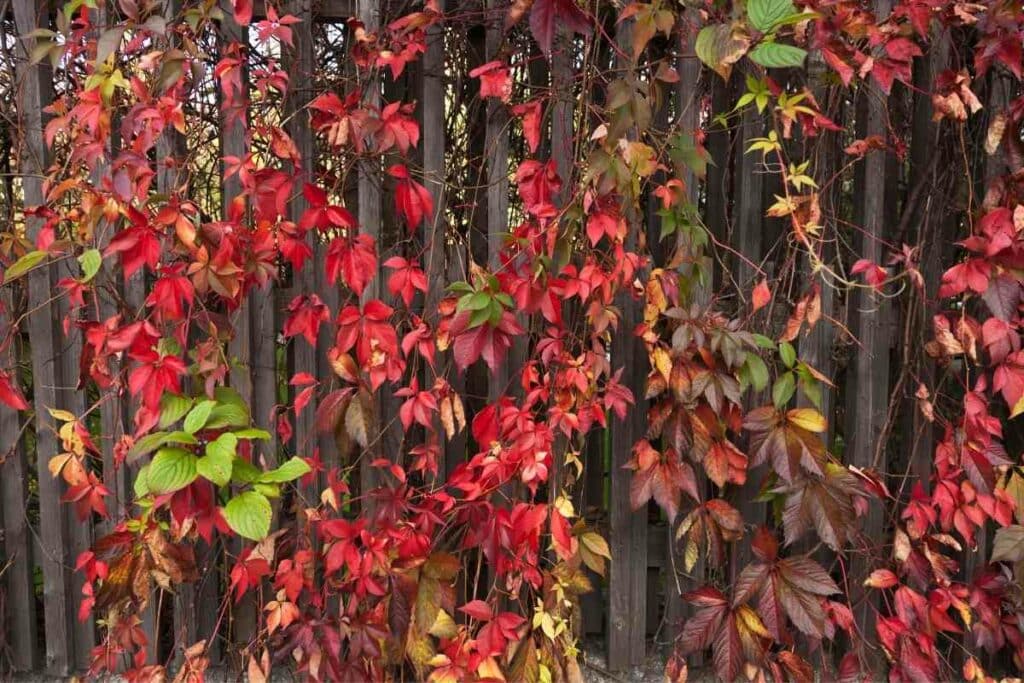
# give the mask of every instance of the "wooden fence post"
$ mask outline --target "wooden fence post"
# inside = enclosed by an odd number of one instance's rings
[[[886,449],[879,437],[885,423],[889,391],[891,324],[891,304],[883,297],[876,297],[863,287],[852,294],[849,312],[849,327],[859,346],[852,358],[848,373],[846,448],[848,464],[863,468],[873,467],[886,472]],[[855,222],[863,228],[856,250],[860,257],[878,263],[884,262],[884,240],[887,215],[887,158],[882,152],[873,152],[863,159],[855,183]],[[855,559],[851,573],[850,598],[862,637],[869,643],[875,640],[875,614],[878,604],[877,591],[864,590],[859,577],[868,575],[870,560]],[[874,82],[865,86],[858,113],[858,137],[887,136],[887,97]],[[879,504],[872,504],[863,520],[863,538],[866,543],[875,543],[884,536],[884,511]],[[883,21],[891,9],[891,0],[873,0],[876,18]],[[865,653],[867,662],[875,671],[881,666],[881,656]]]
[[[47,410],[58,406],[58,389],[61,385],[61,368],[58,352],[57,305],[52,301],[56,272],[56,266],[47,265],[32,270],[27,277],[29,317],[28,324],[33,372],[33,399],[35,414],[39,505],[40,509],[39,546],[44,582],[44,609],[46,652],[45,671],[52,676],[66,676],[75,665],[76,636],[74,596],[71,579],[70,551],[73,541],[67,526],[66,510],[60,500],[60,482],[52,477],[47,466],[48,460],[59,452],[54,421]],[[33,38],[26,37],[17,41],[18,66],[17,75],[20,88],[20,171],[22,175],[25,207],[44,205],[43,180],[48,157],[44,141],[42,111],[52,100],[52,84],[47,67],[29,65],[28,60],[35,43]],[[13,4],[17,33],[25,37],[45,22],[44,5],[33,0],[15,0]],[[26,235],[33,242],[42,226],[42,218],[26,215]]]
[[[426,50],[422,58],[421,101],[421,143],[424,173],[424,184],[434,201],[434,212],[428,221],[424,243],[426,251],[426,269],[429,289],[424,299],[424,319],[435,329],[439,319],[438,306],[445,295],[445,287],[448,270],[446,266],[448,248],[446,219],[445,112],[445,27],[441,24],[434,24],[426,29]],[[442,479],[465,459],[466,438],[465,429],[448,442],[440,435],[439,474]],[[431,386],[435,378],[446,378],[460,397],[464,391],[465,383],[461,373],[448,372],[439,365],[431,372],[424,373]],[[445,10],[445,0],[438,0],[437,8],[442,14]]]
[[[300,181],[314,181],[316,166],[316,147],[308,121],[308,114],[302,110],[309,101],[308,93],[299,90],[307,86],[303,79],[312,79],[314,67],[312,28],[312,14],[309,0],[292,0],[287,11],[302,20],[293,26],[293,48],[286,64],[290,77],[287,101],[287,130],[302,158],[303,169],[295,169]],[[315,293],[323,299],[333,314],[337,315],[338,299],[336,288],[328,288],[322,274],[324,270],[325,249],[315,231],[306,238],[312,241],[313,257],[312,262],[294,274],[291,291],[288,298]],[[315,423],[315,400],[295,417],[294,443],[296,454],[309,458],[320,444]],[[332,329],[332,325],[323,325],[315,347],[299,337],[292,341],[295,373],[307,373],[322,380],[327,376],[318,375],[318,355],[321,339]],[[273,337],[268,336],[276,333],[272,310],[261,310],[257,313],[264,336],[260,343],[265,363],[273,353]],[[300,186],[293,188],[293,197],[289,206],[289,218],[297,222],[308,206]],[[276,402],[273,398],[277,386],[268,386],[262,381],[259,409],[269,411]],[[315,504],[320,487],[315,483],[304,494],[314,496],[310,504]],[[270,389],[271,397],[262,395]]]
[[[358,221],[362,232],[373,238],[377,245],[379,262],[383,263],[384,246],[382,182],[381,160],[375,157],[360,160],[358,171]],[[391,393],[388,387],[382,386],[378,392],[371,429],[368,430],[370,443],[360,458],[360,494],[363,498],[361,507],[371,518],[374,507],[372,499],[366,494],[381,484],[378,469],[371,464],[378,454],[394,456],[385,437],[394,430],[386,429],[385,420],[397,418],[397,411],[388,416],[387,406],[391,404]],[[369,33],[377,31],[381,23],[381,0],[357,0],[357,16]],[[381,107],[381,86],[379,75],[373,74],[366,85],[364,104],[369,107]],[[364,291],[361,303],[381,298],[384,290],[379,271]]]
[[[627,368],[623,383],[632,393],[636,402],[623,421],[611,421],[611,492],[609,504],[609,544],[612,557],[609,576],[608,667],[617,671],[639,666],[644,662],[646,654],[647,564],[647,505],[634,512],[630,500],[631,472],[623,468],[630,459],[634,445],[647,432],[644,387],[648,363],[646,350],[641,340],[632,333],[642,319],[642,303],[634,299],[627,283],[617,295],[616,302],[621,312],[617,336],[612,340],[611,363],[612,368]],[[639,243],[639,234],[644,228],[634,206],[624,207],[629,227],[625,247],[627,251],[635,251]],[[622,55],[632,54],[633,20],[619,23],[615,38]],[[630,71],[626,78],[635,78],[633,70],[636,66],[620,58],[620,66]]]
[[[509,229],[509,138],[508,134],[509,116],[506,106],[495,98],[488,98],[484,104],[486,111],[485,149],[487,173],[487,239],[488,269],[494,274],[501,268],[500,257]],[[496,59],[504,41],[504,0],[486,0],[486,19],[485,62]],[[521,337],[517,338],[509,352],[509,359],[498,368],[490,372],[488,384],[488,400],[493,403],[510,388],[511,368],[516,366],[515,359]]]
[[[702,67],[692,48],[701,24],[698,12],[690,12],[680,28],[676,46],[677,52],[676,67],[679,77],[675,90],[676,133],[695,139],[701,125],[701,112],[704,83],[702,77]],[[699,587],[704,583],[705,562],[703,557],[699,559],[687,576],[685,569],[685,559],[675,536],[678,525],[676,520],[668,525],[666,581],[665,590],[666,599],[665,618],[669,638],[672,643],[680,632],[684,619],[694,613],[683,600],[682,594]],[[701,180],[691,168],[685,167],[674,169],[685,185],[687,200],[695,211],[699,210]],[[711,281],[695,292],[695,304],[707,305]],[[702,468],[697,467],[698,491],[707,491],[708,482]],[[704,257],[704,265],[709,267],[702,272],[705,277],[710,277],[711,258]],[[692,277],[698,273],[698,264],[694,263],[689,270]],[[678,243],[678,248],[687,248]]]
[[[840,205],[841,183],[831,181],[838,168],[841,151],[841,138],[834,131],[821,131],[814,141],[811,163],[811,170],[821,190],[819,197],[823,225],[820,249],[814,257],[834,266]],[[803,271],[805,292],[815,281],[820,285],[821,318],[799,343],[800,358],[830,380],[835,378],[833,351],[837,331],[830,319],[835,316],[835,292],[830,285],[816,278],[811,260],[808,255]],[[829,99],[835,91],[825,80],[827,66],[818,50],[809,57],[809,77],[814,95],[822,111],[834,116],[834,110],[829,107]],[[835,390],[824,384],[821,388],[821,414],[828,420],[828,428],[824,435],[826,447],[830,447],[835,429]],[[811,403],[801,394],[797,400],[799,407],[810,407]]]
[[[252,310],[254,297],[247,297],[234,315],[234,335],[228,345],[232,366],[229,373],[229,383],[247,405],[253,406],[253,385],[251,372],[252,352]],[[235,97],[235,101],[224,101],[221,93],[221,119],[223,128],[220,140],[222,157],[235,157],[243,160],[248,152],[245,123],[248,119],[249,92],[246,85]],[[231,642],[241,649],[231,654],[240,655],[258,628],[258,618],[254,596],[251,592],[236,604],[232,604],[230,622]],[[222,2],[224,16],[221,23],[222,47],[235,42],[241,46],[241,55],[246,60],[248,53],[248,29],[239,25],[235,20],[232,5]],[[244,193],[240,178],[236,174],[221,181],[221,212],[224,220],[228,219],[233,201]],[[232,539],[229,545],[230,554],[237,555],[241,550],[243,543],[241,539]],[[199,624],[200,632],[207,634],[203,624]],[[199,609],[199,617],[210,610]],[[241,69],[247,72],[244,60]],[[209,578],[203,577],[201,587]],[[241,82],[246,83],[244,75]]]
[[[10,656],[9,666],[15,671],[28,671],[35,668],[38,660],[36,644],[37,622],[36,613],[32,530],[28,518],[28,490],[29,474],[20,413],[0,402],[0,528],[3,538],[3,555],[0,561],[4,610],[0,615],[5,620],[2,629]],[[10,371],[12,384],[19,385],[18,368],[18,334],[10,325],[15,314],[10,286],[0,290],[0,344],[10,342],[6,348],[0,347],[0,370]]]

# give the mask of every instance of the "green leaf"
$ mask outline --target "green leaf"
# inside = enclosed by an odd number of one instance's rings
[[[211,400],[203,400],[197,404],[189,411],[184,420],[183,426],[186,431],[194,434],[207,425],[209,419],[213,410],[216,406],[216,402]]]
[[[27,253],[20,258],[5,271],[3,284],[7,284],[23,276],[46,259],[48,252],[38,250]]]
[[[485,307],[485,308],[473,310],[470,315],[468,323],[468,327],[472,329],[480,326],[489,320],[491,316],[491,311],[489,307]]]
[[[86,283],[92,280],[99,271],[102,263],[102,257],[98,249],[89,249],[81,254],[78,258],[83,273],[80,281]]]
[[[162,397],[160,403],[160,409],[159,428],[164,429],[182,418],[192,407],[192,399],[187,397],[167,392]]]
[[[791,15],[796,14],[797,11],[791,0],[748,0],[747,11],[750,22],[757,30],[763,33],[769,32],[780,21]]]
[[[702,62],[715,71],[724,79],[728,79],[733,65],[747,52],[750,42],[749,37],[727,24],[715,24],[703,27],[698,34],[694,47],[696,55]]]
[[[777,378],[772,390],[772,397],[774,405],[780,410],[786,407],[786,406],[794,395],[796,387],[793,373],[787,372]]]
[[[253,490],[263,495],[269,499],[275,499],[280,497],[280,485],[275,483],[253,482]]]
[[[780,357],[787,368],[792,368],[796,360],[796,353],[794,347],[788,342],[784,341],[779,344],[779,353]]]
[[[131,447],[126,455],[126,459],[129,463],[133,462],[139,457],[155,450],[168,442],[169,432],[155,432],[146,435],[137,440]]]
[[[230,433],[220,434],[217,439],[207,444],[205,450],[205,455],[197,460],[197,470],[199,475],[219,486],[224,486],[230,481],[238,440],[234,434]]]
[[[142,498],[149,494],[148,477],[149,464],[145,464],[139,471],[136,476],[133,486],[134,493],[136,498]]]
[[[237,457],[233,459],[232,479],[235,483],[242,484],[248,484],[256,481],[263,475],[263,471],[254,465],[243,459]]]
[[[198,439],[190,433],[178,430],[167,434],[166,439],[166,443],[175,443],[193,445],[198,444]]]
[[[807,54],[806,50],[798,47],[769,41],[760,44],[750,51],[748,55],[751,60],[763,66],[770,68],[781,68],[802,66]]]
[[[177,491],[189,485],[197,478],[196,455],[186,450],[178,448],[162,448],[154,457],[148,468],[147,483],[149,490],[155,493],[169,493]]]
[[[819,13],[811,11],[798,11],[784,17],[777,19],[772,26],[773,30],[785,25],[795,24],[822,16]]]
[[[245,408],[247,403],[236,390],[230,387],[222,386],[215,389],[214,394],[214,398],[218,404],[230,404]]]
[[[770,377],[765,363],[756,353],[748,353],[745,359],[746,366],[749,372],[750,380],[752,385],[756,391],[762,391],[767,387]]]
[[[491,297],[487,292],[479,291],[461,298],[459,302],[459,306],[460,310],[465,310],[478,311],[487,308],[491,302]]]
[[[231,403],[218,405],[214,407],[210,414],[205,426],[208,429],[219,429],[227,427],[248,427],[250,420],[250,416],[247,408],[243,405],[239,405]]]
[[[239,439],[247,439],[270,440],[271,434],[264,430],[256,428],[245,428],[232,433]]]
[[[283,483],[295,480],[301,477],[310,471],[310,466],[301,458],[297,457],[293,457],[274,470],[266,472],[260,477],[260,482],[275,483]]]
[[[760,348],[772,350],[776,350],[776,343],[770,338],[754,332],[753,337],[755,342]]]
[[[272,509],[269,500],[263,495],[254,491],[249,491],[232,498],[223,509],[224,517],[231,529],[244,538],[257,541],[266,537],[269,532],[272,515]]]
[[[800,374],[799,383],[799,387],[807,398],[820,411],[822,408],[822,388],[820,383],[813,377],[806,377]]]

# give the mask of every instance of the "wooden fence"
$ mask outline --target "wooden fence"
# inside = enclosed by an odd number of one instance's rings
[[[42,671],[58,677],[87,668],[98,635],[94,622],[77,618],[83,580],[72,569],[77,556],[102,529],[77,522],[46,462],[61,449],[48,408],[59,407],[81,416],[87,408],[88,389],[77,389],[79,336],[66,337],[58,324],[69,314],[65,298],[52,296],[64,265],[34,269],[26,281],[0,289],[0,326],[16,325],[15,342],[1,350],[0,367],[14,370],[34,409],[20,414],[0,404],[0,533],[0,676],[9,671]],[[508,111],[495,101],[454,113],[451,102],[472,85],[459,75],[509,49],[530,58],[528,41],[509,46],[501,24],[506,8],[502,0],[486,0],[485,5],[449,0],[442,10],[473,19],[476,24],[431,28],[424,58],[399,79],[381,84],[386,99],[417,99],[422,138],[416,161],[436,202],[430,238],[427,316],[440,299],[443,280],[463,279],[469,261],[495,263],[509,225],[509,171],[520,152],[510,145]],[[830,437],[849,464],[925,476],[930,470],[934,434],[917,416],[909,375],[927,378],[935,371],[919,349],[897,349],[897,341],[924,324],[924,307],[912,296],[892,302],[822,291],[822,323],[800,342],[800,355],[834,382],[822,398],[832,426]],[[583,634],[606,651],[608,669],[620,671],[643,665],[656,646],[670,643],[687,611],[679,593],[701,585],[705,568],[686,573],[670,527],[653,507],[632,513],[629,503],[630,472],[623,469],[633,444],[647,431],[644,411],[634,409],[628,419],[588,438],[582,505],[588,517],[608,534],[612,552],[610,573],[583,602]],[[750,292],[756,273],[733,249],[797,292],[809,268],[785,242],[778,223],[764,217],[775,187],[759,158],[745,153],[749,139],[764,134],[762,117],[748,111],[735,126],[716,126],[708,114],[729,109],[743,86],[740,72],[727,83],[702,67],[692,54],[696,16],[675,42],[659,44],[680,75],[674,96],[661,103],[655,125],[703,131],[711,160],[705,179],[685,178],[688,191],[718,249],[708,293],[723,291],[727,273],[738,292]],[[906,163],[872,155],[822,193],[823,219],[837,225],[856,224],[854,252],[882,262],[882,244],[929,238],[922,260],[928,293],[935,293],[946,246],[958,232],[957,207],[915,202],[917,184],[952,183],[933,153],[946,129],[930,120],[927,96],[898,86],[890,97],[870,91],[857,98],[819,78],[822,67],[813,54],[805,76],[825,111],[860,137],[900,134],[910,141]],[[29,65],[35,28],[52,25],[56,8],[38,0],[11,0],[2,23],[13,109],[4,121],[16,178],[4,197],[8,217],[33,240],[42,222],[22,209],[43,204],[43,177],[49,161],[42,130],[54,95],[54,76],[47,64]],[[238,315],[231,355],[243,360],[228,379],[252,407],[253,418],[270,433],[281,379],[298,372],[328,375],[326,330],[317,348],[279,343],[283,307],[296,293],[314,291],[335,311],[339,293],[322,279],[323,268],[278,283],[270,296],[254,296]],[[378,0],[291,0],[286,10],[300,18],[288,67],[292,83],[288,112],[302,112],[314,91],[331,85],[329,44],[346,36],[345,18],[356,16],[371,30],[393,15]],[[226,584],[222,547],[201,549],[202,579],[154,602],[143,619],[156,662],[173,661],[184,646],[211,631]],[[563,36],[550,64],[534,53],[522,76],[527,88],[554,89],[554,114],[544,145],[561,174],[573,172],[573,129],[582,123],[576,100],[586,94],[574,71],[579,41]],[[365,232],[387,246],[394,221],[381,168],[364,163],[346,191]],[[106,484],[122,510],[129,500],[132,472],[114,467],[115,445],[128,428],[128,398],[116,396],[102,404],[97,415]],[[447,379],[471,401],[469,413],[507,388],[515,361],[491,378],[475,368]],[[254,603],[242,601],[230,614],[230,631],[213,648],[212,656],[231,663],[258,623]],[[803,142],[819,178],[830,178],[843,165],[842,150],[853,134],[829,133]],[[613,348],[612,365],[627,367],[624,381],[637,397],[644,395],[646,353],[640,341],[623,335]],[[270,450],[284,456],[308,451],[317,443],[326,455],[335,447],[316,432],[312,410],[298,417],[292,440]],[[123,305],[138,311],[146,295],[146,281],[113,283],[120,296],[99,302],[107,316]],[[321,156],[305,115],[291,117],[288,130],[303,158]],[[241,127],[225,123],[220,132],[221,155],[242,157],[248,151]],[[394,400],[381,401],[385,452],[398,450]],[[186,156],[191,140],[170,133],[160,142],[161,156]],[[751,502],[758,492],[744,487],[735,500],[749,524],[765,505]],[[940,70],[945,50],[934,48],[914,65],[923,75]],[[208,191],[207,199],[223,197],[223,209],[241,189],[235,177]],[[992,102],[1009,100],[1011,86],[994,72],[987,87]],[[641,317],[640,304],[623,298],[621,329],[631,329]],[[444,460],[450,468],[467,456],[465,437],[447,444]],[[879,539],[889,522],[879,510],[866,519],[866,536]],[[170,192],[180,180],[175,169],[163,166],[157,177],[158,191]],[[660,228],[653,198],[643,220],[655,245]],[[1001,171],[999,158],[974,160],[979,178]],[[866,631],[873,625],[869,600],[862,600],[858,618]],[[224,19],[223,36],[242,36],[246,30]],[[822,256],[833,261],[843,257],[833,242]],[[363,490],[372,485],[373,468],[363,469]],[[291,204],[294,219],[305,209],[301,198]],[[314,259],[324,260],[326,245],[316,244]],[[167,12],[180,10],[179,0],[166,0]],[[613,66],[612,51],[596,49]],[[526,356],[522,347],[511,350],[514,359]],[[884,11],[887,0],[875,0],[875,9]]]

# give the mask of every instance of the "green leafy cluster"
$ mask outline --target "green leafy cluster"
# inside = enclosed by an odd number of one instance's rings
[[[222,510],[226,521],[235,532],[248,539],[259,540],[269,534],[272,512],[271,499],[280,497],[282,484],[298,479],[311,470],[304,460],[294,457],[272,470],[265,471],[238,455],[238,443],[243,440],[267,440],[271,437],[266,431],[252,427],[249,411],[241,397],[230,388],[217,388],[214,398],[192,398],[168,393],[162,398],[159,430],[143,437],[128,451],[130,460],[155,451],[151,461],[140,469],[134,485],[136,495],[143,506],[155,496],[171,494],[188,486],[201,477],[219,488],[226,502]]]

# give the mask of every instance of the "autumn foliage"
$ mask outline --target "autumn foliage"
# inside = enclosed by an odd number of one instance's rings
[[[2,242],[4,286],[17,291],[36,268],[73,264],[52,294],[67,303],[61,333],[74,343],[86,413],[35,403],[59,435],[60,452],[39,454],[81,521],[103,521],[106,530],[75,563],[85,582],[78,616],[101,620],[89,676],[120,672],[132,680],[202,681],[214,645],[234,639],[226,614],[247,604],[258,617],[232,663],[255,681],[287,668],[313,680],[582,680],[581,597],[606,579],[611,558],[607,528],[583,508],[588,446],[638,415],[645,427],[609,461],[628,473],[631,509],[668,520],[681,619],[668,625],[667,680],[684,681],[696,654],[720,680],[983,680],[1024,668],[1024,482],[1016,417],[1024,411],[1021,286],[1024,281],[1024,97],[993,97],[994,83],[1019,93],[1024,11],[1011,2],[804,0],[625,3],[529,0],[468,6],[386,2],[379,26],[365,12],[324,34],[343,41],[342,58],[303,76],[293,70],[312,17],[287,4],[72,0],[32,36],[31,60],[51,67],[58,95],[45,113],[45,197]],[[482,234],[470,207],[480,196],[425,162],[422,93],[404,89],[434,43],[486,18],[499,39],[483,60],[443,60],[443,108],[448,134],[473,135],[473,111],[484,111],[489,146],[501,134],[508,171],[499,235]],[[815,366],[805,341],[823,324],[857,353],[891,353],[860,346],[838,309],[867,317],[903,303],[928,326],[901,325],[891,355],[924,358],[896,382],[870,436],[844,432],[823,400],[856,380]],[[862,169],[908,168],[908,101],[921,109],[937,156],[886,217],[897,231],[848,220],[835,196]],[[141,615],[199,577],[218,556],[227,564],[223,600],[209,605],[214,629],[174,645],[176,664],[154,662]],[[731,157],[751,159],[767,188],[754,213],[781,236],[771,262],[736,245],[741,221],[724,233],[702,217],[718,192],[707,179]],[[276,309],[269,404],[240,374],[257,361],[243,354],[257,304]],[[947,242],[916,227],[923,196],[953,195]],[[0,402],[29,414],[32,382],[15,367],[0,368]],[[104,433],[95,416],[116,400],[128,407],[125,434]],[[699,64],[705,89],[699,97],[680,90],[682,64]],[[758,133],[723,149],[708,141],[751,120]],[[532,75],[537,64],[584,96],[576,103]],[[873,438],[867,462],[843,451],[853,438]],[[911,422],[933,436],[923,457],[909,436]],[[128,475],[126,498],[112,490],[115,469]],[[5,345],[23,320],[11,314]],[[816,152],[835,147],[831,167]]]

